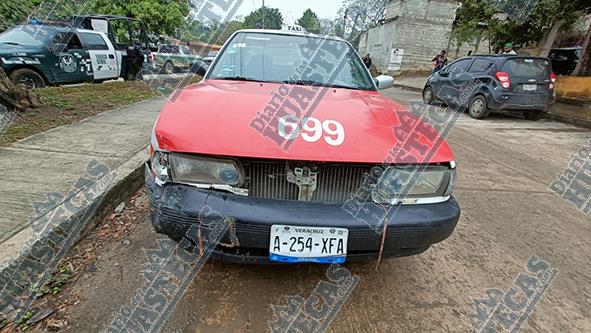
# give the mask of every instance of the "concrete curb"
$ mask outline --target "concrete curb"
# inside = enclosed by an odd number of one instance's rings
[[[560,114],[549,112],[543,117],[546,119],[554,120],[559,122],[566,123],[586,128],[591,128],[591,121],[581,119],[577,118],[568,117]]]
[[[4,319],[12,320],[19,315],[19,311],[26,310],[34,298],[31,294],[31,288],[47,281],[69,249],[92,232],[103,218],[112,212],[115,206],[128,199],[140,188],[144,181],[144,164],[146,157],[146,148],[138,151],[128,160],[107,174],[96,180],[79,192],[66,196],[63,201],[38,219],[30,226],[12,238],[9,246],[8,253],[2,248],[3,263],[0,267],[0,323]],[[73,205],[83,194],[86,199],[88,193],[97,193],[94,197],[74,211],[69,212]],[[109,186],[103,189],[99,186],[105,183],[107,179]]]

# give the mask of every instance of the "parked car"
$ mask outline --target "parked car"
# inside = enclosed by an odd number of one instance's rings
[[[474,56],[463,57],[451,63],[441,70],[429,77],[423,90],[423,101],[429,105],[438,99],[452,106],[462,92],[461,87],[466,87],[468,83],[473,82],[479,84],[475,93],[467,99],[466,107],[471,117],[478,119],[486,118],[493,111],[515,110],[522,111],[526,119],[533,120],[539,120],[546,114],[555,100],[554,84],[557,76],[553,73],[549,59],[545,58],[514,55],[478,55]]]
[[[88,81],[100,82],[105,80],[116,79],[125,74],[121,55],[117,53],[114,46],[105,33],[89,30],[47,25],[22,25],[0,34],[0,66],[15,84],[23,84],[28,88],[39,88],[55,84],[76,83]]]
[[[215,58],[219,52],[220,51],[210,51],[204,59],[204,60],[209,66],[215,59]]]
[[[166,44],[160,46],[157,52],[152,53],[150,58],[153,71],[166,74],[170,74],[181,71],[184,72],[191,71],[200,75],[205,75],[208,68],[208,66],[199,55],[193,54],[187,46],[181,45],[172,45]]]
[[[559,48],[551,49],[548,57],[551,61],[554,72],[559,75],[569,75],[573,72],[577,65],[580,59],[582,52],[582,47],[570,47],[568,48]]]
[[[418,254],[451,235],[460,217],[460,207],[452,195],[455,176],[455,165],[453,153],[446,141],[434,139],[435,130],[401,105],[382,95],[377,90],[393,86],[393,77],[383,76],[373,79],[358,54],[349,43],[337,37],[320,36],[291,31],[259,30],[239,30],[228,40],[202,82],[183,89],[174,101],[166,104],[154,126],[150,146],[150,158],[145,168],[152,223],[155,230],[177,241],[189,241],[198,246],[196,233],[187,233],[193,228],[207,227],[219,216],[226,216],[235,221],[224,234],[221,244],[213,250],[213,257],[240,263],[299,262],[325,263],[377,259],[383,244],[383,258]],[[335,66],[334,80],[324,80],[321,67],[305,66],[311,58],[301,45],[319,47],[317,55],[324,55],[322,64],[343,58],[342,66]],[[316,106],[301,125],[292,112],[275,117],[268,113],[269,108],[282,106],[281,96],[287,99],[282,104],[291,108],[301,103]],[[401,193],[402,173],[420,166],[425,167],[409,192]],[[406,154],[390,155],[392,148],[412,142],[407,152],[431,156],[414,160]],[[352,213],[357,206],[352,197],[360,198],[363,209],[377,214],[392,211],[381,219],[377,215]],[[322,98],[316,101],[311,97],[322,87],[328,88]],[[271,122],[267,132],[256,124],[265,119]],[[279,145],[273,137],[290,142],[289,149]],[[384,221],[388,226],[384,240],[380,232]],[[413,138],[406,140],[395,137],[396,133]],[[297,68],[308,68],[303,73]]]

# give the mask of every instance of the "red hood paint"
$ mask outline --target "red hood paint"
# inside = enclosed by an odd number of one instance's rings
[[[339,121],[345,127],[345,141],[340,146],[330,146],[324,139],[311,143],[298,137],[286,151],[269,138],[265,137],[249,126],[253,120],[269,103],[272,94],[281,84],[250,82],[208,80],[185,88],[173,102],[169,101],[164,107],[155,128],[155,134],[161,149],[174,152],[271,159],[333,162],[386,163],[442,163],[454,160],[453,153],[445,140],[439,142],[435,151],[428,153],[434,145],[432,140],[434,129],[419,120],[420,128],[411,129],[412,123],[417,124],[418,117],[400,105],[374,91],[361,91],[346,89],[329,89],[311,116],[322,121],[330,119]],[[402,148],[415,156],[414,160],[404,153],[390,155],[394,147]],[[401,131],[410,134],[411,139],[404,143],[394,134]]]

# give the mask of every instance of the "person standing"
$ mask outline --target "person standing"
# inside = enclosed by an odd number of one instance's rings
[[[369,53],[365,55],[366,56],[362,59],[367,69],[370,69],[372,65],[372,61]]]
[[[441,50],[440,54],[436,55],[432,60],[434,64],[433,73],[437,72],[447,65],[448,60],[446,57],[446,52],[445,50]]]
[[[513,43],[511,42],[504,44],[504,49],[503,54],[517,54],[513,48]]]

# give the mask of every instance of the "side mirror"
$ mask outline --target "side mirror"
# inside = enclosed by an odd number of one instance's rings
[[[438,72],[440,76],[447,77],[448,75],[448,74],[447,70],[441,70]]]
[[[389,88],[394,86],[394,79],[392,76],[384,75],[380,75],[375,78],[376,87],[377,86],[379,90],[381,90]]]

